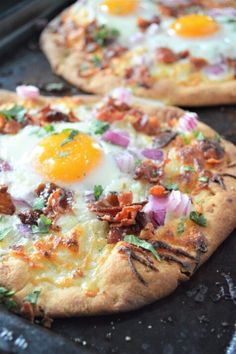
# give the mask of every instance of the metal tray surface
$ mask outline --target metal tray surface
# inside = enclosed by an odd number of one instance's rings
[[[1,309],[0,314],[0,353],[23,353],[30,354],[63,352],[57,344],[62,342],[64,353],[82,352],[105,354],[115,353],[128,354],[133,353],[140,354],[144,353],[153,354],[223,354],[236,354],[236,341],[233,337],[236,327],[236,270],[235,266],[236,254],[235,231],[219,248],[207,263],[200,268],[190,281],[181,285],[175,292],[166,298],[136,311],[118,315],[97,317],[56,319],[50,331],[42,329],[38,326],[27,323],[22,319],[8,314]],[[48,93],[48,83],[60,83],[62,86],[57,94],[73,94],[79,92],[59,78],[53,75],[47,62],[37,45],[37,37],[26,43],[3,59],[0,66],[0,87],[14,90],[16,85],[23,83],[34,84],[40,86],[42,92]],[[236,106],[226,106],[224,107],[211,107],[192,109],[198,112],[202,120],[211,126],[228,139],[236,144]],[[27,339],[27,347],[23,349],[18,346],[3,333],[4,329],[13,330]],[[39,338],[42,338],[42,345],[34,343],[40,343]]]

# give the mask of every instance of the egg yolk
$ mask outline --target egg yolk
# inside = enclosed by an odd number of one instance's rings
[[[208,16],[199,14],[190,14],[192,15],[187,15],[179,18],[173,22],[170,28],[176,35],[184,37],[197,37],[208,36],[212,34],[213,34],[219,30],[219,26],[217,22],[212,18]]]
[[[139,2],[139,0],[103,0],[100,5],[100,8],[104,11],[112,15],[125,15],[129,14],[133,12],[137,9]]]
[[[86,175],[92,171],[100,161],[102,156],[102,151],[95,141],[89,136],[78,132],[74,130],[67,130],[60,133],[49,136],[43,139],[35,148],[33,152],[34,166],[37,172],[44,177],[44,178],[54,182],[59,181],[67,183],[71,182],[75,182],[86,178]]]

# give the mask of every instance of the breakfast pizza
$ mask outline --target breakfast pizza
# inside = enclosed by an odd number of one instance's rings
[[[82,0],[76,2],[50,23],[43,32],[41,38],[41,45],[54,71],[76,86],[84,91],[101,94],[109,93],[111,89],[120,86],[130,87],[135,95],[163,100],[168,104],[187,106],[197,106],[236,103],[236,0],[180,0],[176,1],[170,0],[161,1],[143,0]]]
[[[0,302],[32,318],[36,315],[55,316],[67,316],[111,313],[135,309],[170,294],[180,282],[187,280],[209,257],[236,226],[236,148],[199,120],[197,114],[174,107],[162,106],[135,98],[128,89],[118,88],[103,98],[78,96],[61,98],[40,96],[37,88],[33,86],[18,86],[16,94],[5,91],[0,91],[0,298]]]

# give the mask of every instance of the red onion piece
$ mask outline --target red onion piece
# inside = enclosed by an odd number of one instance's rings
[[[127,88],[119,87],[112,91],[112,97],[116,100],[118,104],[120,104],[124,103],[128,105],[131,105],[133,100],[133,96],[131,90]]]
[[[16,87],[16,92],[18,96],[24,99],[30,98],[31,99],[37,98],[39,95],[39,90],[36,86],[30,85],[21,85]]]
[[[121,172],[127,173],[131,173],[134,171],[135,165],[135,160],[132,154],[128,152],[123,152],[125,153],[122,153],[117,156],[116,157],[116,162]]]
[[[23,208],[31,208],[31,206],[26,200],[15,198],[13,198],[13,202],[16,207]]]
[[[90,203],[95,201],[95,199],[94,192],[90,190],[88,190],[84,192],[84,198],[86,203]]]
[[[164,224],[168,202],[168,198],[166,197],[161,197],[149,196],[149,200],[147,204],[144,206],[143,211],[148,214],[155,226],[165,225]]]
[[[142,155],[147,158],[153,160],[158,161],[156,160],[160,161],[164,159],[163,158],[164,155],[162,151],[158,149],[154,148],[147,148],[143,150],[142,151]]]
[[[16,227],[19,233],[21,233],[23,235],[29,235],[31,233],[31,229],[30,225],[22,224],[17,224]]]
[[[182,132],[187,133],[185,132],[190,132],[196,128],[198,123],[198,117],[197,113],[193,112],[186,112],[179,120],[178,125],[178,129]]]
[[[211,9],[208,11],[208,15],[212,17],[222,16],[231,17],[236,17],[236,9],[231,7],[226,7],[224,8],[217,8]]]
[[[226,72],[227,67],[225,67],[227,66],[223,64],[225,63],[220,62],[222,63],[211,64],[213,65],[208,65],[208,66],[203,69],[205,70],[203,70],[206,75],[211,76],[211,75],[216,76],[220,75]]]
[[[4,159],[0,159],[0,172],[7,172],[12,171],[12,167],[8,162],[3,160]]]
[[[179,191],[175,191],[173,190],[170,194],[168,198],[167,210],[172,213],[177,217],[185,216],[186,217],[190,213],[191,205],[191,200],[189,196]]]
[[[108,130],[103,134],[102,139],[107,142],[124,147],[128,147],[130,141],[128,133],[122,131],[114,130]]]

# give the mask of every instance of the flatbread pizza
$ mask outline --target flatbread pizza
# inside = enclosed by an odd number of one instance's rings
[[[136,309],[170,294],[181,282],[189,279],[200,266],[205,262],[236,226],[236,149],[234,145],[220,137],[216,132],[198,120],[197,114],[174,107],[167,107],[134,98],[128,89],[117,88],[104,98],[79,96],[58,98],[40,96],[36,87],[19,86],[16,93],[0,91],[0,298],[0,302],[28,317],[41,316],[66,316],[106,314]]]
[[[87,0],[76,2],[50,23],[43,32],[41,38],[41,46],[51,65],[53,71],[84,91],[100,94],[105,94],[115,87],[124,86],[131,88],[135,95],[151,98],[160,99],[169,104],[185,106],[198,106],[236,103],[236,49],[235,45],[236,5],[234,0],[223,1],[193,0],[168,1],[134,0],[125,1],[121,0]]]

